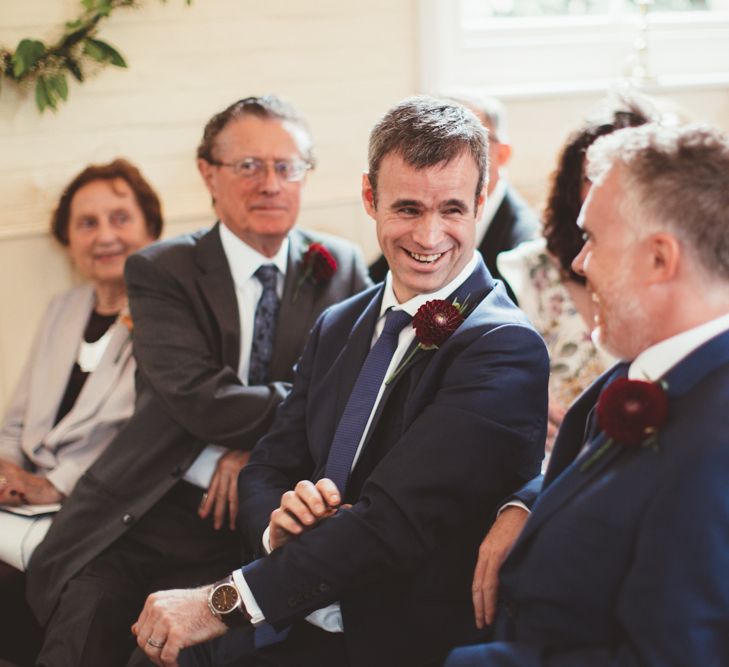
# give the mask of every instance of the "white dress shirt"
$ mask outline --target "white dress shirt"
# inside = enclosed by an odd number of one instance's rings
[[[387,312],[391,309],[404,311],[413,317],[422,305],[431,300],[445,299],[467,280],[477,265],[479,255],[475,254],[456,278],[436,292],[418,295],[403,303],[399,303],[392,288],[392,277],[390,271],[386,276],[380,314],[376,323],[372,341],[372,346],[383,330]],[[399,366],[407,350],[415,338],[415,329],[411,326],[405,326],[399,334],[398,345],[385,375],[385,379],[381,385],[354,458],[352,468],[356,464],[372,420],[385,389],[387,379]],[[340,603],[335,603],[311,613],[305,618],[312,624],[330,632],[344,632]],[[236,570],[233,574],[234,581],[241,594],[244,605],[252,618],[251,622],[256,626],[266,619],[244,577],[241,570]],[[270,554],[269,532],[267,527],[263,536],[263,547]],[[461,295],[464,300],[467,295]]]
[[[629,366],[628,377],[632,379],[654,381],[660,378],[669,370],[696,349],[709,340],[729,329],[729,313],[659,342],[640,353]]]
[[[240,352],[238,374],[243,384],[247,386],[256,307],[263,291],[262,285],[254,274],[262,264],[274,264],[279,270],[277,278],[277,292],[280,300],[283,292],[287,263],[289,240],[285,239],[276,255],[271,258],[265,257],[240,239],[222,223],[219,225],[221,241],[234,283],[238,309],[240,336]],[[214,473],[218,460],[228,449],[211,443],[201,453],[188,470],[183,479],[201,488],[207,489]]]

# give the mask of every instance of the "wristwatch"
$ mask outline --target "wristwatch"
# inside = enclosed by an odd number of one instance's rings
[[[208,596],[208,605],[211,612],[216,617],[230,627],[237,627],[248,624],[251,619],[243,604],[239,591],[234,582],[232,575],[213,584]]]

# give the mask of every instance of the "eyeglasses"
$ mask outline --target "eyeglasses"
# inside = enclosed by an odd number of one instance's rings
[[[278,178],[282,179],[288,182],[296,182],[302,180],[307,172],[313,166],[308,162],[298,158],[294,158],[290,160],[274,160],[270,161],[252,157],[247,157],[231,162],[226,162],[211,160],[207,160],[212,165],[230,168],[236,176],[246,179],[253,179],[265,176],[268,162],[272,162],[274,171]]]

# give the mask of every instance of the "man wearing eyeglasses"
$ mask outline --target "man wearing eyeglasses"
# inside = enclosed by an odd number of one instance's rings
[[[135,645],[130,629],[149,592],[174,585],[192,586],[220,578],[242,559],[235,528],[238,501],[237,478],[255,443],[268,429],[278,404],[288,391],[294,364],[316,319],[325,308],[363,289],[369,282],[360,252],[344,240],[294,229],[307,172],[314,166],[311,139],[303,119],[281,99],[268,96],[240,100],[209,120],[197,152],[199,170],[210,193],[219,222],[211,229],[165,241],[129,259],[126,272],[138,369],[138,394],[134,416],[96,465],[82,478],[30,565],[28,595],[37,617],[48,628],[37,664],[52,667],[125,665]],[[314,261],[325,261],[329,271],[319,272]],[[319,255],[306,254],[314,243]]]

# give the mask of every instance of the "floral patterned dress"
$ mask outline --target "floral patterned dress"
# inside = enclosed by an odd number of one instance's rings
[[[497,264],[500,272],[512,287],[521,308],[527,315],[544,339],[548,349],[551,369],[549,386],[551,395],[565,408],[599,375],[614,363],[614,359],[596,348],[590,337],[590,332],[575,305],[563,281],[558,267],[547,252],[545,239],[541,238],[523,243],[513,250],[499,254]]]

